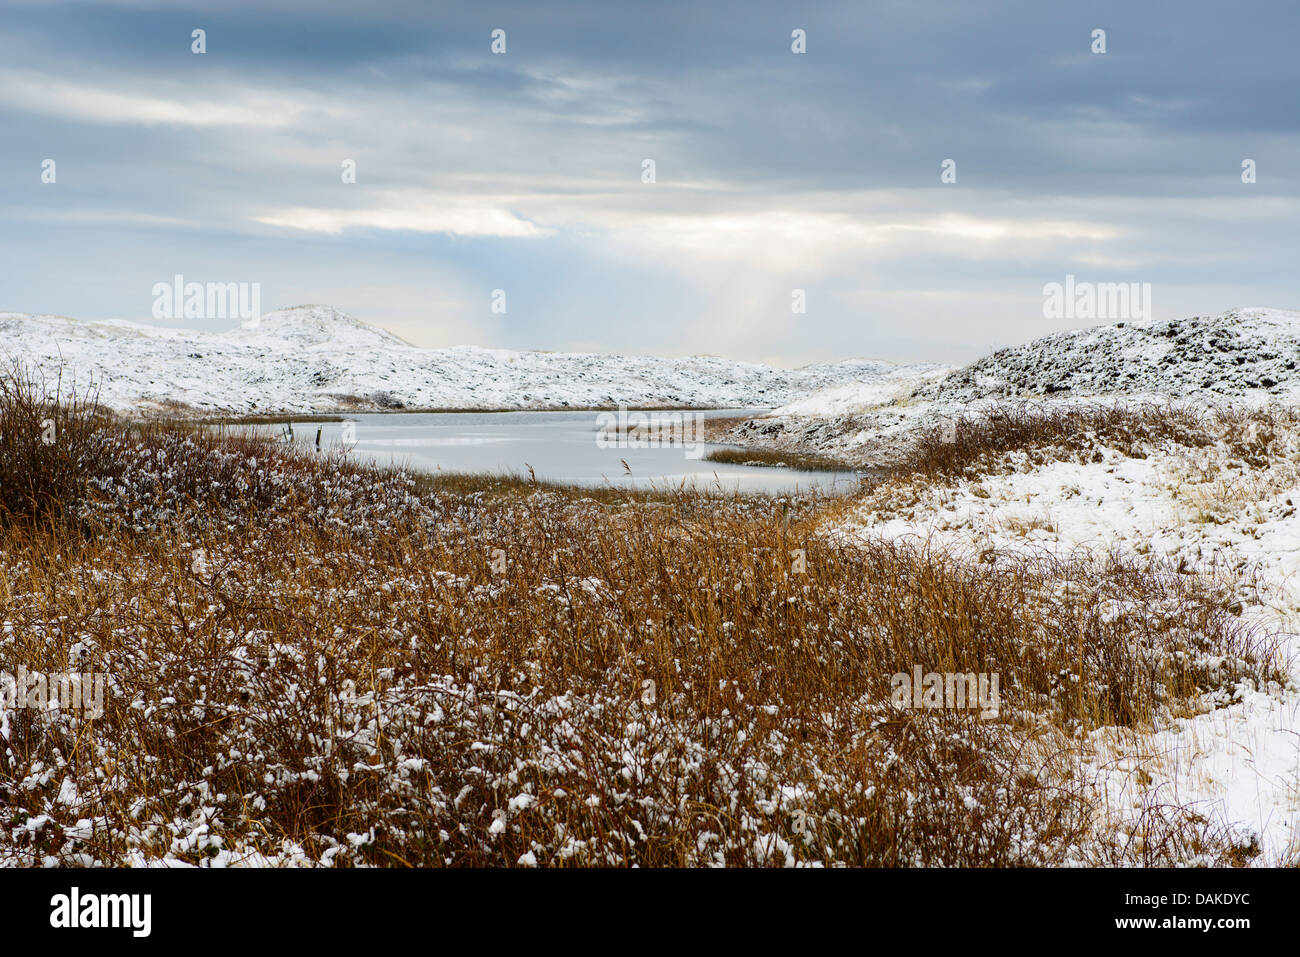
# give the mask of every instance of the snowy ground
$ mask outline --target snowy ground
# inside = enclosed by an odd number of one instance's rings
[[[1080,549],[1167,558],[1184,569],[1209,572],[1237,581],[1243,619],[1281,636],[1291,678],[1288,688],[1240,688],[1234,705],[1162,725],[1151,734],[1095,732],[1087,765],[1119,820],[1130,819],[1150,803],[1196,803],[1208,817],[1258,835],[1261,864],[1300,863],[1300,623],[1300,434],[1283,436],[1266,467],[1256,469],[1235,458],[1222,444],[1196,450],[1170,444],[1139,459],[1108,448],[1097,461],[1029,462],[1024,454],[1008,454],[1003,473],[873,495],[832,533],[844,537],[922,540],[987,560],[1014,553],[1070,554]],[[748,428],[750,436],[769,434],[820,451],[884,461],[912,431],[1000,402],[1075,403],[1172,401],[1204,408],[1234,404],[1281,407],[1299,405],[1300,313],[1240,309],[1212,319],[1110,327],[1051,337],[1001,352],[947,376],[910,371],[915,388],[886,393],[878,381],[858,389],[829,390],[778,411]]]
[[[1287,656],[1300,650],[1300,553],[1300,478],[1294,465],[1300,458],[1274,463],[1264,472],[1228,465],[1216,451],[1179,449],[1159,452],[1137,460],[1112,451],[1094,463],[1057,462],[944,487],[930,487],[907,504],[869,503],[841,530],[847,536],[923,540],[974,556],[1046,551],[1068,556],[1077,549],[1167,557],[1184,568],[1229,575],[1239,583],[1243,618],[1284,636]],[[1120,816],[1151,801],[1197,803],[1226,823],[1241,823],[1259,835],[1264,864],[1300,860],[1300,673],[1292,656],[1290,688],[1242,688],[1237,704],[1171,723],[1152,737],[1110,733],[1094,734],[1094,767]]]
[[[378,409],[502,409],[616,407],[770,408],[805,397],[817,390],[853,382],[870,382],[898,371],[893,364],[872,360],[851,360],[790,370],[711,357],[667,358],[510,351],[478,348],[421,349],[327,306],[306,306],[265,314],[255,329],[238,328],[219,334],[114,321],[86,322],[58,317],[0,313],[0,357],[14,357],[44,370],[73,370],[79,385],[94,381],[104,404],[121,411],[176,410],[178,404],[210,413],[301,413]]]

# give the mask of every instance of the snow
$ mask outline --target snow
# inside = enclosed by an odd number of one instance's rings
[[[1204,520],[1207,503],[1191,476],[1206,473],[1188,450],[1158,452],[1137,460],[1110,451],[1100,463],[1059,462],[921,492],[921,501],[908,504],[907,514],[885,515],[868,507],[836,532],[847,537],[922,540],[967,555],[1047,552],[1065,556],[1080,550],[1162,556],[1193,570],[1230,572],[1245,583],[1241,595],[1246,619],[1283,636],[1283,658],[1291,658],[1292,680],[1286,689],[1240,689],[1238,701],[1229,707],[1171,722],[1144,739],[1113,730],[1094,732],[1092,765],[1112,806],[1136,811],[1153,791],[1165,800],[1195,804],[1227,825],[1245,823],[1260,837],[1262,864],[1295,861],[1300,851],[1300,673],[1292,656],[1300,649],[1294,634],[1300,627],[1300,515],[1291,503],[1300,500],[1300,483],[1295,472],[1269,478],[1279,491],[1261,490],[1251,509],[1224,523]],[[1138,785],[1137,765],[1151,777],[1151,784]]]
[[[1300,861],[1300,548],[1300,434],[1281,435],[1265,468],[1248,467],[1220,444],[1197,450],[1169,444],[1135,458],[1108,448],[1094,461],[1031,462],[1023,453],[1007,454],[1000,470],[971,479],[912,486],[904,496],[872,496],[828,533],[845,541],[876,539],[923,541],[970,557],[1026,554],[1112,553],[1166,559],[1184,569],[1217,575],[1236,582],[1244,621],[1278,637],[1289,678],[1285,687],[1238,687],[1233,704],[1189,717],[1168,719],[1148,733],[1105,729],[1091,733],[1086,770],[1117,822],[1134,820],[1151,802],[1192,804],[1213,821],[1257,837],[1260,866]],[[1101,327],[1056,335],[997,353],[947,376],[934,376],[904,397],[891,397],[876,384],[862,392],[886,400],[872,409],[836,402],[834,392],[776,411],[773,421],[822,451],[897,449],[910,432],[946,417],[973,415],[992,403],[1031,401],[1045,406],[1117,402],[1132,406],[1150,401],[1208,408],[1230,405],[1288,407],[1299,404],[1300,313],[1271,309],[1239,309],[1217,317]]]
[[[780,407],[731,431],[731,439],[741,444],[765,444],[828,455],[867,468],[888,466],[914,432],[1000,404],[1036,403],[1044,407],[1081,402],[1137,404],[1184,399],[1206,406],[1300,404],[1300,312],[1264,307],[1232,309],[1218,316],[1115,324],[1054,334],[999,351],[957,370],[935,365],[900,366],[856,383],[833,386]]]
[[[818,389],[899,374],[900,367],[879,360],[850,360],[789,370],[707,356],[666,358],[577,353],[524,352],[466,346],[424,350],[328,306],[310,305],[265,314],[256,326],[215,333],[158,327],[119,320],[92,322],[53,316],[0,313],[0,353],[39,368],[50,378],[62,367],[82,391],[93,382],[104,405],[122,411],[175,410],[176,403],[208,413],[301,413],[389,409],[501,409],[616,407],[770,408],[805,397]]]
[[[1297,363],[1300,359],[1300,313],[1264,307],[1232,309],[1218,316],[1115,324],[1055,334],[997,352],[917,391],[916,399],[936,399],[955,403],[988,398],[1021,398],[1067,393],[1072,395],[1153,394],[1176,397],[1246,396],[1252,394],[1294,395],[1297,390]]]
[[[925,364],[896,367],[869,381],[857,381],[820,390],[805,398],[786,404],[778,410],[778,414],[794,416],[826,416],[859,413],[904,399],[926,383],[940,379],[952,371],[950,367]]]

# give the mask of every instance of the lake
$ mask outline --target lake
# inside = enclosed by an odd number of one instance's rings
[[[531,467],[538,480],[575,485],[657,488],[688,486],[732,492],[784,494],[815,489],[833,494],[854,490],[858,478],[849,472],[815,472],[708,462],[702,456],[722,446],[695,441],[698,418],[761,414],[765,409],[693,412],[478,412],[358,414],[343,422],[303,422],[292,426],[296,442],[312,445],[320,428],[322,449],[349,448],[351,456],[383,464],[396,464],[430,472],[481,473],[527,476]],[[273,433],[280,434],[281,426],[270,426]]]

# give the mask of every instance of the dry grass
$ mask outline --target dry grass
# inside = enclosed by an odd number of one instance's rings
[[[1100,461],[1102,447],[1136,458],[1144,458],[1153,447],[1176,445],[1190,450],[1218,446],[1245,465],[1259,470],[1269,466],[1284,438],[1300,425],[1300,411],[1292,409],[1245,409],[1238,407],[1202,410],[1180,405],[1057,405],[1045,407],[1023,404],[995,407],[977,414],[960,416],[925,429],[912,441],[893,470],[895,476],[931,479],[976,478],[983,474],[1007,470],[1007,453],[1020,453],[1023,465],[1035,465],[1058,460]]]
[[[780,467],[803,471],[820,471],[853,473],[859,470],[844,462],[830,457],[796,451],[759,448],[725,448],[709,451],[704,460],[728,464]]]
[[[52,383],[36,377],[18,363],[0,377],[0,518],[57,521],[72,506],[85,498],[89,477],[102,471],[111,457],[112,434],[98,412],[93,393],[78,393],[74,386],[66,386],[60,374]]]
[[[894,470],[897,475],[936,478],[976,477],[998,467],[1007,453],[1026,453],[1034,464],[1066,457],[1098,455],[1100,444],[1140,456],[1153,445],[1167,440],[1190,446],[1209,443],[1204,417],[1178,407],[1060,406],[1041,408],[1028,405],[1007,405],[937,424],[917,435]]]
[[[1085,789],[1028,758],[1044,735],[1068,741],[1099,725],[1135,726],[1227,697],[1238,679],[1275,679],[1270,640],[1243,627],[1213,584],[1157,566],[1104,561],[967,563],[942,553],[889,545],[841,547],[816,536],[817,502],[555,490],[520,481],[477,487],[352,466],[255,441],[166,428],[134,431],[77,411],[106,452],[72,488],[15,499],[0,530],[0,653],[6,669],[105,671],[111,680],[103,717],[26,708],[7,712],[0,787],[9,825],[0,835],[0,859],[27,864],[236,859],[391,865],[642,864],[1044,865],[1070,862],[1232,863],[1241,853],[1229,837],[1180,807],[1154,810],[1136,845],[1096,812]],[[1001,715],[985,722],[971,709],[911,710],[890,705],[891,675],[926,671],[998,674]],[[44,445],[3,460],[6,487],[30,467],[58,474],[47,458],[73,454]],[[22,401],[2,425],[6,441],[31,425]]]

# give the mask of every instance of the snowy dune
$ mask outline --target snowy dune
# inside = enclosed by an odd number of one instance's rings
[[[1092,766],[1113,810],[1121,817],[1139,813],[1145,802],[1156,798],[1196,804],[1207,817],[1243,827],[1258,838],[1264,863],[1276,864],[1300,860],[1300,666],[1300,639],[1300,516],[1293,504],[1300,499],[1300,437],[1292,437],[1265,470],[1255,470],[1217,448],[1191,450],[1170,445],[1137,459],[1107,450],[1098,461],[1015,465],[1010,472],[923,489],[902,508],[888,501],[868,503],[832,532],[848,540],[877,539],[920,542],[987,561],[997,554],[1076,554],[1076,550],[1163,558],[1178,566],[1236,580],[1242,618],[1283,637],[1283,655],[1292,658],[1289,687],[1258,688],[1242,683],[1232,704],[1162,726],[1149,739],[1108,729],[1094,733]],[[1145,773],[1151,784],[1138,786]]]
[[[955,403],[990,398],[1018,399],[1049,395],[1105,395],[1150,394],[1178,397],[1241,397],[1253,394],[1294,395],[1300,382],[1300,312],[1261,307],[1232,309],[1218,316],[1142,322],[1124,322],[1059,333],[999,351],[917,391],[917,399],[931,398]]]
[[[93,380],[104,404],[120,411],[147,411],[179,403],[204,412],[251,413],[288,412],[298,413],[397,408],[511,409],[618,406],[667,407],[769,408],[800,399],[820,389],[897,375],[901,367],[875,360],[850,360],[790,370],[711,357],[663,358],[594,354],[525,352],[469,347],[424,350],[328,306],[304,306],[266,314],[255,329],[238,328],[219,334],[114,321],[88,322],[58,317],[0,313],[0,354],[49,371],[61,367],[82,386]]]
[[[1113,396],[1136,398],[1193,397],[1198,399],[1294,397],[1300,390],[1300,312],[1264,307],[1232,309],[1218,316],[1142,322],[1124,322],[1057,333],[998,351],[959,369],[930,365],[899,366],[872,380],[827,388],[775,410],[774,416],[827,416],[860,413],[899,402],[948,411],[976,401]]]
[[[1163,724],[1144,736],[1104,729],[1091,735],[1088,765],[1111,813],[1121,820],[1136,819],[1151,802],[1193,803],[1208,817],[1253,835],[1262,851],[1258,864],[1294,864],[1300,856],[1300,582],[1300,435],[1277,435],[1265,466],[1243,463],[1220,443],[1197,450],[1169,443],[1135,458],[1107,448],[1093,460],[1035,463],[1022,453],[1008,453],[1005,471],[921,488],[897,498],[871,496],[829,533],[846,541],[877,539],[919,542],[988,561],[999,555],[1091,552],[1154,557],[1236,582],[1242,619],[1280,636],[1291,674],[1286,687],[1238,686],[1233,703]],[[1063,333],[1004,350],[945,376],[915,377],[913,390],[891,393],[875,384],[855,390],[827,391],[778,410],[766,428],[821,451],[887,454],[916,429],[978,413],[990,404],[1030,402],[1043,407],[1098,403],[1171,403],[1203,409],[1233,405],[1285,407],[1300,404],[1300,313],[1271,309],[1239,309],[1216,317],[1108,326]]]
[[[1082,402],[1125,403],[1184,401],[1206,406],[1300,404],[1300,312],[1263,307],[1236,308],[1218,316],[1135,323],[1127,322],[1057,333],[996,352],[959,369],[927,364],[897,366],[880,375],[816,391],[732,431],[732,439],[743,444],[758,443],[837,457],[864,467],[884,467],[912,433],[999,404],[1032,402],[1047,406]]]

